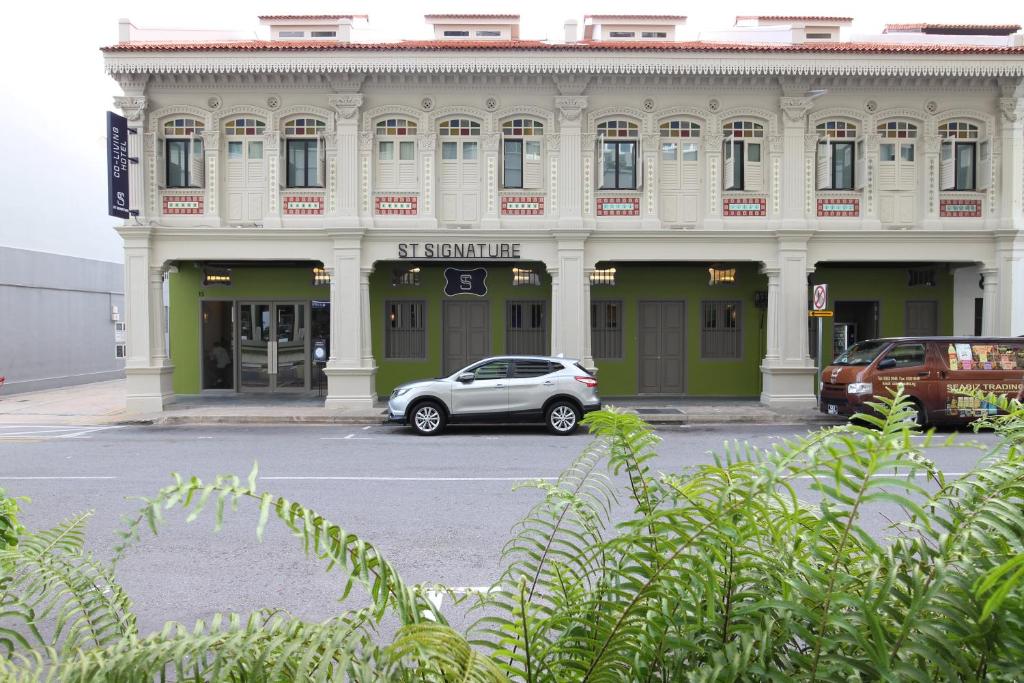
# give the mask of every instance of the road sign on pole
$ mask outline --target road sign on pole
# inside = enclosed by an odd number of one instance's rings
[[[812,310],[818,311],[823,310],[827,310],[828,306],[828,286],[825,284],[818,284],[812,286]]]

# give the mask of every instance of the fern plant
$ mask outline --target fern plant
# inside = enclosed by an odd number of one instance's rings
[[[118,681],[164,680],[229,681],[802,681],[945,681],[1020,680],[1024,675],[1024,416],[1019,402],[991,398],[1006,414],[981,422],[997,431],[1001,441],[968,476],[949,481],[922,453],[908,401],[899,393],[874,403],[875,412],[854,424],[828,428],[763,449],[732,442],[711,463],[668,474],[657,472],[659,439],[638,416],[610,409],[586,417],[594,439],[556,481],[525,482],[543,493],[504,547],[502,573],[492,589],[468,599],[481,615],[465,635],[452,629],[429,597],[444,586],[405,584],[376,547],[296,502],[258,490],[255,469],[247,481],[221,476],[210,482],[176,477],[127,521],[111,569],[82,551],[82,515],[52,530],[28,535],[0,555],[15,568],[0,586],[0,641],[9,657],[0,661],[3,680]],[[229,511],[250,511],[258,538],[272,522],[287,527],[304,551],[340,575],[339,596],[363,590],[365,607],[321,623],[307,623],[286,614],[220,615],[189,628],[171,622],[158,634],[138,635],[129,601],[112,578],[117,562],[146,530],[155,533],[171,508],[183,510],[191,521],[210,514],[217,529]],[[899,510],[883,539],[875,536],[866,522],[881,505]],[[377,632],[385,616],[399,624],[392,638]]]

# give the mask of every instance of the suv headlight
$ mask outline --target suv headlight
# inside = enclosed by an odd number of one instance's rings
[[[399,388],[394,390],[391,397],[396,398],[402,396],[410,391],[411,387],[405,388]]]
[[[872,383],[856,382],[848,385],[848,394],[867,395],[872,394],[873,390]]]

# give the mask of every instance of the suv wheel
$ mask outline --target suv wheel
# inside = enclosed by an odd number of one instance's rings
[[[428,401],[417,405],[412,414],[409,421],[413,429],[421,436],[432,436],[440,433],[444,429],[446,422],[445,414],[442,408],[436,402]]]
[[[553,434],[563,436],[573,434],[577,429],[580,417],[579,411],[573,403],[564,400],[560,400],[551,404],[547,410],[545,420],[548,431]]]

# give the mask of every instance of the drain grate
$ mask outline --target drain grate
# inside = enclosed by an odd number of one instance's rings
[[[682,414],[681,410],[674,408],[637,408],[636,411],[639,414]]]

